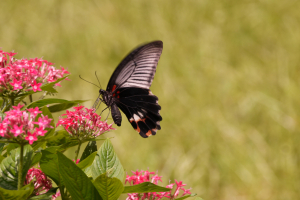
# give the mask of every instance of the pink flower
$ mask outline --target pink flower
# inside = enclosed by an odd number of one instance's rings
[[[181,180],[179,183],[176,179],[175,181],[177,186],[175,191],[172,195],[171,190],[175,184],[173,183],[166,186],[166,188],[170,188],[170,191],[166,192],[151,192],[142,194],[136,193],[129,193],[127,198],[125,199],[128,200],[143,200],[145,199],[158,200],[162,198],[176,199],[177,198],[179,194],[179,190],[183,190],[184,191],[181,197],[191,194],[190,189],[186,189],[184,188],[185,184],[183,184]],[[145,171],[141,170],[139,173],[138,169],[136,172],[132,171],[133,175],[131,176],[127,175],[125,181],[125,185],[127,182],[131,185],[136,185],[145,182],[149,182],[149,180],[152,180],[152,184],[153,183],[157,185],[158,181],[162,182],[161,178],[163,177],[157,175],[157,174],[152,177],[152,179],[150,175],[155,174],[154,172]]]
[[[12,106],[13,108],[19,111],[20,111],[20,109],[24,106],[20,104],[16,105],[18,106]]]
[[[74,107],[72,108],[76,111],[71,111],[67,110],[66,113],[61,116],[66,116],[66,118],[59,117],[61,118],[58,121],[57,126],[61,125],[62,126],[63,126],[68,133],[73,137],[77,137],[94,138],[108,131],[113,130],[112,125],[113,124],[109,125],[105,122],[101,120],[101,116],[95,113],[93,109],[84,108],[83,106],[77,106],[79,107]]]
[[[77,159],[76,162],[77,165],[80,161],[80,159]],[[74,158],[73,161],[74,163]]]
[[[14,88],[14,90],[22,89],[24,87],[21,86],[22,82],[23,81],[17,81],[15,78],[13,82],[14,83],[10,83]]]
[[[42,117],[38,118],[38,122],[35,122],[33,123],[39,125],[39,127],[43,128],[43,129],[47,127],[47,126],[51,127],[49,126],[52,119],[49,119],[48,116],[43,116],[42,114]]]
[[[0,136],[3,137],[4,137],[5,133],[6,133],[7,127],[5,124],[0,124]]]
[[[23,107],[19,104],[18,106],[13,106],[13,108],[9,111],[5,112],[5,116],[2,120],[0,117],[0,136],[5,138],[19,141],[20,140],[26,140],[31,144],[35,141],[37,140],[37,136],[42,136],[47,132],[44,128],[51,128],[50,123],[52,119],[50,119],[46,116],[40,116],[37,120],[35,113],[40,113],[39,108],[22,110],[19,109]],[[43,125],[35,128],[35,123]],[[38,122],[35,121],[38,120]]]
[[[13,132],[15,137],[16,137],[24,132],[22,129],[23,128],[22,124],[19,128],[17,125],[13,125],[13,127],[15,128],[11,129],[12,134]]]
[[[5,52],[1,50],[0,55],[0,90],[2,94],[11,94],[12,90],[14,93],[19,93],[19,90],[22,89],[25,91],[33,90],[34,92],[41,91],[42,84],[47,83],[53,82],[60,78],[65,77],[63,76],[70,73],[64,68],[58,69],[54,68],[52,63],[42,59],[37,58],[33,59],[18,59],[14,58],[16,53],[10,52]],[[13,86],[13,90],[9,86],[8,88],[9,84]]]
[[[36,130],[35,134],[40,136],[44,136],[45,133],[47,133],[46,129],[45,131],[43,127],[38,127],[40,128],[36,128]]]
[[[42,83],[36,83],[36,79],[32,85],[31,85],[34,92],[38,91],[42,91],[40,87],[41,87]]]
[[[31,115],[36,116],[40,113],[41,113],[43,112],[38,110],[40,109],[37,107],[33,108],[26,109],[28,110],[28,113],[29,111]]]
[[[50,179],[40,170],[35,168],[32,168],[28,170],[25,180],[25,183],[26,185],[30,183],[31,182],[33,182],[34,186],[34,192],[32,192],[36,195],[44,194],[45,193],[52,188],[52,184]]]
[[[29,132],[25,138],[25,140],[27,140],[28,141],[30,145],[35,141],[37,140],[36,134],[31,134]]]

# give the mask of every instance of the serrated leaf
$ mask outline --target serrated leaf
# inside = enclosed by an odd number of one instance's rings
[[[117,178],[111,178],[106,175],[107,174],[102,174],[98,178],[97,177],[93,183],[103,200],[117,200],[122,193],[122,192],[124,188],[122,182]]]
[[[20,153],[20,146],[19,148],[12,150],[9,155],[5,158],[3,160],[0,165],[0,175],[1,173],[0,180],[0,187],[5,188],[3,189],[15,190],[17,189],[18,177],[18,172]],[[33,152],[32,148],[30,145],[26,145],[25,147],[24,145],[23,160],[23,166],[22,179],[23,181],[31,164]]]
[[[32,193],[34,189],[33,183],[31,183],[21,188],[21,190],[8,190],[0,187],[0,200],[23,200],[28,198]]]
[[[95,152],[93,153],[87,157],[87,158],[82,161],[80,161],[77,165],[79,168],[83,170],[84,169],[88,167],[92,164],[97,153],[98,152]]]
[[[40,166],[43,172],[48,176],[59,186],[61,185],[61,178],[59,172],[58,160],[56,152],[59,147],[50,147],[42,151],[42,156],[40,160]]]
[[[131,186],[125,186],[123,192],[124,193],[140,193],[157,192],[167,192],[171,190],[171,189],[159,186],[154,184],[150,182],[145,182],[140,184]]]
[[[86,158],[91,154],[92,154],[92,153],[97,151],[97,146],[96,141],[90,141],[87,145],[83,153],[82,154],[81,159],[80,157],[80,161],[84,160]]]
[[[190,195],[186,195],[182,197],[178,198],[175,199],[177,200],[181,200],[191,197],[198,195],[196,194],[188,194]],[[199,197],[195,198],[198,200],[202,200],[203,199]]]
[[[80,168],[76,166],[76,164],[61,153],[57,152],[58,159],[59,163],[59,171],[67,189],[70,194],[74,200],[84,200],[82,199],[96,200],[101,199],[101,198],[95,187],[91,181]]]
[[[119,179],[122,183],[124,180],[125,172],[117,156],[109,139],[106,139],[105,141],[99,149],[96,157],[91,167],[92,175],[94,179],[101,175],[101,174],[106,173],[110,178],[115,177]]]

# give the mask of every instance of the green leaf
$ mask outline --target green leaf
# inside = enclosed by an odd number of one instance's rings
[[[35,93],[35,92],[31,90],[31,91],[24,92],[18,95],[15,100],[14,105],[17,105],[24,99],[28,96]]]
[[[198,195],[196,194],[189,194],[191,195],[186,195],[182,197],[178,198],[175,199],[177,200],[181,200],[191,197]],[[194,200],[204,200],[202,198],[198,197]]]
[[[0,164],[5,157],[1,155],[0,156]]]
[[[3,149],[5,145],[5,143],[0,143],[0,156],[2,153]]]
[[[167,192],[171,190],[171,189],[159,186],[154,184],[150,182],[145,182],[140,184],[131,186],[125,186],[124,189],[123,193],[140,193],[157,192]]]
[[[66,76],[61,78],[60,78],[53,82],[45,84],[42,86],[41,87],[42,90],[45,91],[52,93],[57,93],[57,91],[53,88],[55,84],[65,79],[66,78],[68,77]]]
[[[103,200],[117,200],[122,193],[122,192],[124,188],[122,183],[119,179],[115,178],[111,178],[106,176],[106,174],[103,174],[99,176],[93,183],[96,188],[101,196]]]
[[[82,154],[81,159],[80,157],[80,162],[86,158],[91,154],[92,154],[92,153],[97,151],[97,146],[96,141],[90,141],[87,145],[83,153]]]
[[[61,175],[67,189],[70,194],[74,200],[80,200],[85,199],[94,200],[101,199],[100,195],[99,194],[91,181],[80,168],[76,166],[76,164],[61,153],[57,152],[58,159],[59,163],[59,171]]]
[[[93,153],[85,159],[84,160],[79,162],[77,165],[79,168],[83,170],[84,169],[90,166],[93,162],[97,153],[98,152],[95,152]]]
[[[74,106],[76,106],[81,103],[85,102],[87,100],[73,100],[75,101],[70,101],[66,103],[62,103],[50,106],[49,105],[49,109],[52,113],[61,111],[66,110]]]
[[[59,172],[58,160],[56,152],[59,147],[50,147],[42,151],[42,156],[40,160],[40,166],[43,172],[48,176],[59,186],[61,185],[61,178]]]
[[[60,111],[65,110],[80,103],[82,103],[86,101],[84,100],[77,100],[71,101],[62,99],[54,98],[50,98],[48,99],[44,99],[33,102],[32,103],[27,105],[25,108],[23,107],[22,109],[29,108],[33,108],[37,107],[41,108],[41,107],[50,105],[49,107],[48,107],[51,113]],[[55,105],[51,105],[52,104],[56,104]]]
[[[92,175],[94,179],[104,173],[107,173],[108,177],[115,177],[119,179],[122,183],[124,180],[125,172],[117,156],[109,139],[106,139],[105,141],[99,149],[96,157],[91,167]]]
[[[1,173],[0,180],[0,187],[5,188],[3,189],[16,190],[17,188],[18,176],[18,172],[20,153],[20,148],[19,148],[12,150],[10,153],[10,155],[3,159],[3,160],[0,165],[0,175]],[[25,147],[24,145],[23,160],[23,166],[22,179],[23,181],[31,164],[33,152],[32,148],[30,145],[26,145]]]
[[[31,183],[21,188],[21,190],[8,190],[0,187],[0,200],[23,200],[28,198],[32,193],[34,189],[33,183]]]
[[[8,154],[13,150],[20,147],[19,146],[17,143],[9,143],[7,146],[7,152]]]
[[[6,115],[6,114],[2,112],[0,112],[0,117],[2,121],[5,117]]]
[[[59,151],[64,151],[69,148],[75,146],[79,143],[78,140],[71,140],[71,138],[69,134],[66,130],[60,130],[55,132],[53,136],[48,138],[47,141],[47,146],[59,146]]]
[[[40,160],[42,156],[42,153],[41,152],[37,152],[33,157],[31,165],[31,167],[38,163]]]
[[[48,138],[47,142],[47,146],[59,146],[66,143],[71,141],[69,134],[66,130],[58,130],[57,132],[56,130],[52,136]]]
[[[51,188],[47,193],[36,196],[30,198],[29,200],[50,200],[52,199],[52,195],[56,194],[56,192],[58,188],[57,187],[55,188]]]

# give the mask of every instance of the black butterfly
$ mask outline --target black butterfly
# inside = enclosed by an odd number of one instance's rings
[[[99,91],[101,98],[97,99],[104,102],[110,110],[115,124],[121,126],[122,117],[118,108],[120,108],[126,116],[133,127],[142,137],[147,138],[148,136],[155,135],[157,131],[161,129],[160,124],[162,118],[159,113],[161,108],[158,104],[158,99],[149,89],[153,80],[157,65],[161,55],[163,47],[163,41],[154,41],[141,46],[133,50],[130,54],[125,57],[115,70],[110,79],[106,91],[101,89]],[[96,108],[97,101],[96,101],[93,107]]]

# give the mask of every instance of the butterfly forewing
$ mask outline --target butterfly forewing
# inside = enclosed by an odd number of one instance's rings
[[[111,77],[107,87],[107,91],[113,92],[114,85],[116,85],[116,88],[135,87],[149,89],[152,83],[156,69],[158,61],[162,52],[163,47],[163,43],[160,41],[155,41],[137,48],[124,58],[124,59],[118,66]]]

